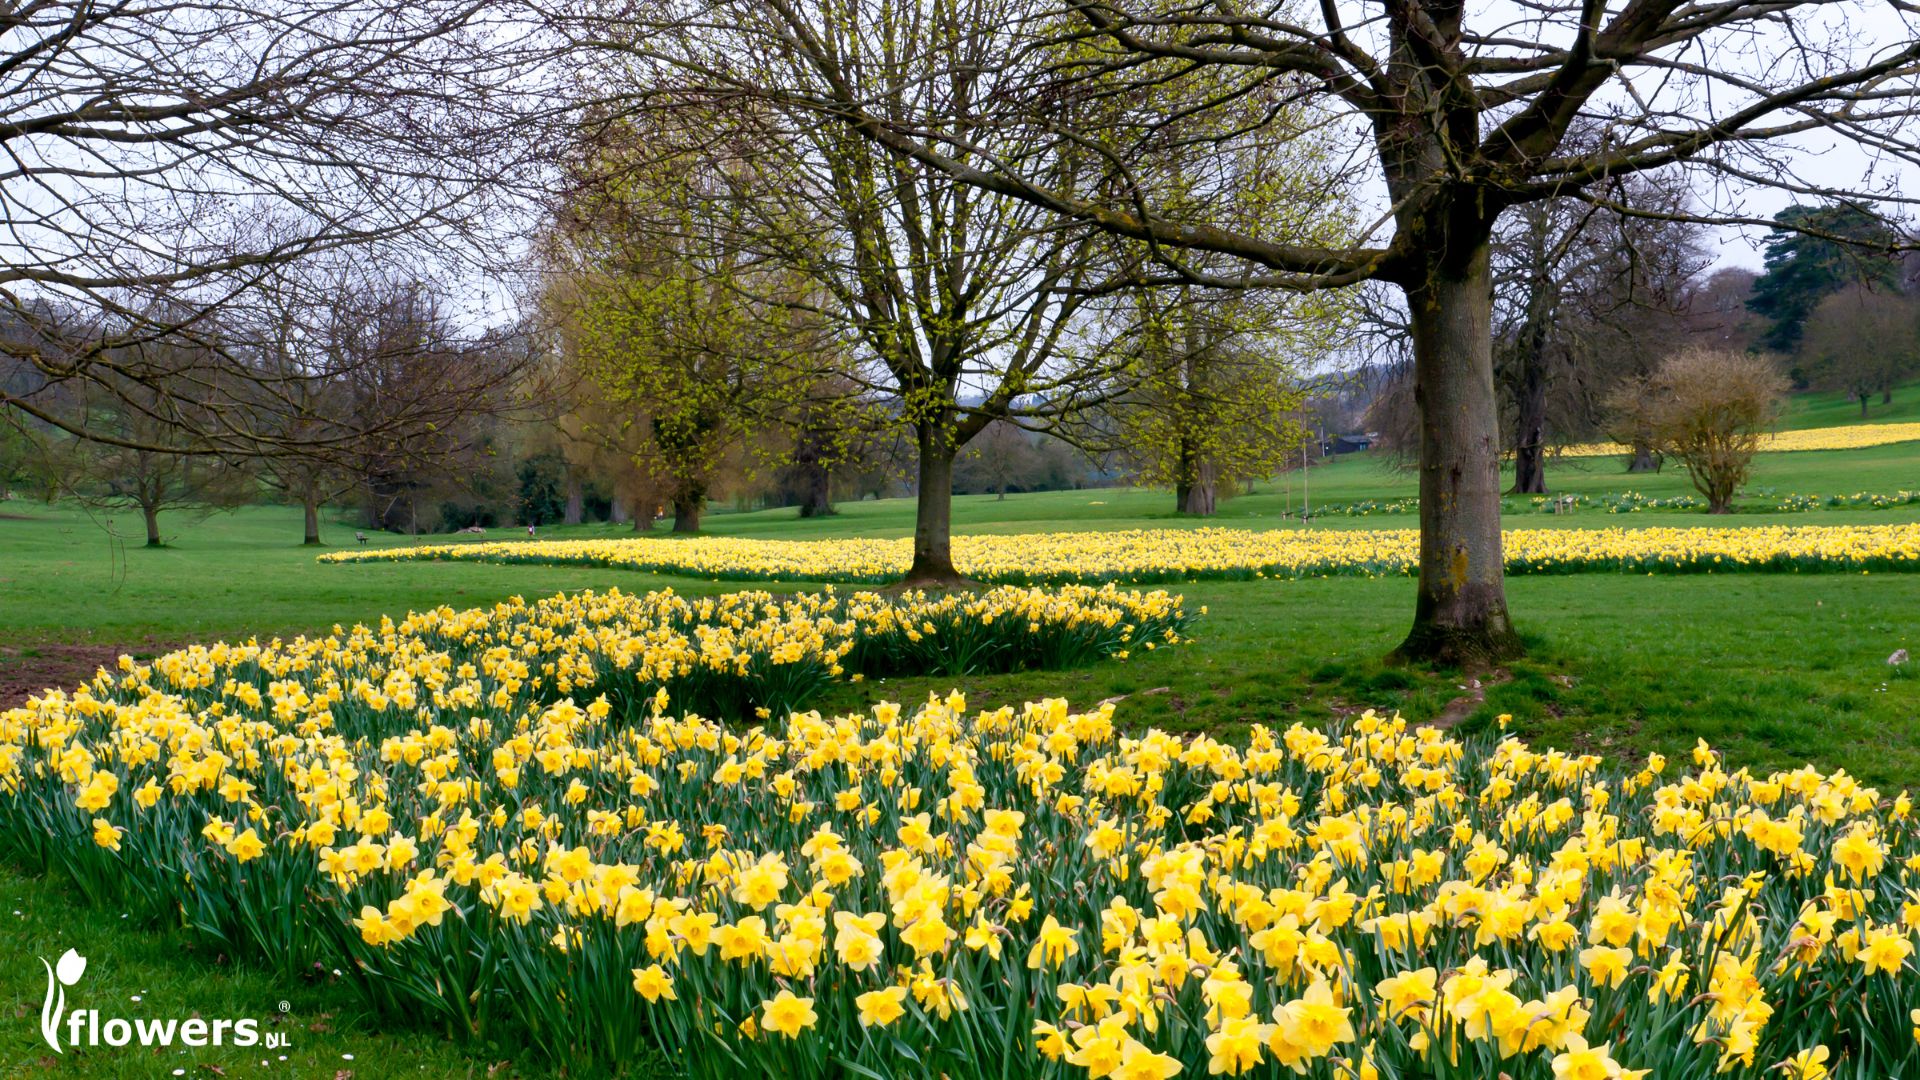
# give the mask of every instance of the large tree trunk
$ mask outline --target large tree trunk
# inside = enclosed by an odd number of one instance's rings
[[[1868,418],[1869,414],[1869,406],[1871,394],[1867,393],[1859,393],[1858,397],[1860,408],[1860,418],[1864,420]]]
[[[319,509],[317,501],[310,496],[303,500],[304,522],[304,544],[310,546],[320,545],[319,526]]]
[[[699,532],[700,518],[704,497],[695,494],[677,496],[673,499],[674,521],[671,531],[677,534],[687,534]]]
[[[963,580],[953,565],[951,550],[951,519],[953,463],[957,448],[946,424],[934,419],[921,424],[917,433],[918,465],[916,516],[912,562],[900,584],[912,586],[957,584]]]
[[[1544,358],[1539,354],[1544,342],[1531,342],[1519,360],[1523,366],[1516,387],[1516,423],[1514,447],[1515,479],[1512,490],[1516,494],[1544,494],[1548,492],[1544,469],[1544,447],[1547,407],[1547,384]]]
[[[817,464],[809,463],[802,467],[802,487],[799,514],[803,519],[830,516],[836,512],[831,497],[831,472]]]
[[[1632,449],[1632,456],[1629,462],[1627,471],[1631,473],[1660,472],[1661,459],[1649,444],[1637,444]]]
[[[1191,436],[1183,434],[1180,438],[1176,467],[1178,479],[1175,485],[1176,513],[1204,516],[1211,516],[1217,508],[1217,477],[1212,463],[1204,457]]]
[[[163,546],[158,525],[158,508],[143,505],[142,510],[146,532],[146,539],[145,546],[152,548]]]
[[[1217,510],[1217,479],[1212,462],[1202,457],[1196,460],[1191,473],[1193,482],[1182,486],[1180,512],[1197,516],[1212,516]]]
[[[1511,624],[1505,597],[1500,511],[1498,412],[1491,362],[1492,289],[1487,238],[1463,241],[1473,247],[1434,260],[1422,285],[1408,290],[1415,366],[1415,396],[1421,422],[1419,505],[1421,529],[1418,589],[1414,624],[1395,656],[1412,661],[1450,665],[1480,664],[1515,656],[1522,650]]]
[[[584,519],[584,491],[578,475],[572,468],[568,468],[566,475],[566,498],[563,519],[564,525],[580,525]]]

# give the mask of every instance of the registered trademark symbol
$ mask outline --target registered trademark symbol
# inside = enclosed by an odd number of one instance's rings
[[[291,1006],[289,1001],[283,1000],[278,1003],[278,1011],[283,1014],[289,1013],[291,1010]]]

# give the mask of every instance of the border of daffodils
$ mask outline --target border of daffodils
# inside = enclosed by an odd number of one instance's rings
[[[1764,452],[1857,449],[1920,440],[1920,422],[1898,422],[1787,430],[1766,436],[1760,448]],[[1598,456],[1624,456],[1632,453],[1632,448],[1620,443],[1592,443],[1569,446],[1559,452],[1564,456],[1573,457]]]
[[[1694,494],[1654,497],[1632,491],[1598,494],[1577,493],[1558,496],[1507,497],[1500,500],[1502,513],[1549,512],[1553,510],[1592,509],[1609,514],[1705,510],[1709,501]],[[1920,491],[1903,489],[1892,493],[1861,492],[1845,495],[1822,496],[1791,493],[1783,496],[1767,488],[1744,496],[1739,508],[1749,512],[1796,513],[1823,510],[1872,510],[1902,507],[1920,503]],[[1315,506],[1312,515],[1357,517],[1417,514],[1419,506],[1418,496]]]
[[[1123,581],[1127,583],[1324,576],[1398,576],[1417,570],[1418,530],[1299,529],[1255,530],[1196,528],[954,537],[954,560],[960,572],[978,581],[1020,584]],[[1886,525],[1564,529],[1511,529],[1502,536],[1509,574],[1892,571],[1920,571],[1920,523]],[[325,562],[448,560],[600,566],[726,580],[794,580],[871,583],[897,580],[910,563],[911,540],[866,539],[799,541],[714,537],[686,539],[625,539],[468,543],[329,553],[318,558]]]

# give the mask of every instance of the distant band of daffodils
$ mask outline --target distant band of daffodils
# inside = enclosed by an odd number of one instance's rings
[[[1763,441],[1760,449],[1767,452],[1856,449],[1920,440],[1920,422],[1903,422],[1789,430],[1772,434]],[[1632,448],[1618,443],[1591,443],[1565,447],[1560,453],[1570,457],[1601,456],[1622,456],[1632,453]]]
[[[1036,583],[1123,581],[1135,583],[1230,578],[1408,574],[1417,567],[1418,535],[1415,530],[1240,530],[1208,528],[956,537],[955,561],[962,574],[985,582]],[[1616,529],[1521,529],[1505,533],[1505,557],[1509,573],[1920,570],[1920,524],[1903,525]],[[321,556],[328,561],[440,559],[592,565],[729,580],[795,580],[881,582],[899,578],[910,562],[910,541],[877,539],[798,541],[707,537],[687,540],[641,539],[513,542],[423,546]]]
[[[1702,511],[1709,507],[1709,501],[1697,495],[1649,496],[1633,491],[1600,494],[1572,493],[1554,496],[1510,497],[1499,500],[1502,514],[1591,510],[1612,514],[1625,514],[1645,512]],[[1748,512],[1795,513],[1828,510],[1890,509],[1920,503],[1920,490],[1903,489],[1893,492],[1859,492],[1826,496],[1794,493],[1782,495],[1770,490],[1742,493],[1738,506]],[[1311,516],[1369,517],[1418,514],[1419,497],[1314,505]]]
[[[830,719],[810,712],[746,732],[669,711],[663,694],[645,717],[617,722],[605,698],[500,709],[433,708],[381,738],[343,737],[322,669],[288,670],[270,685],[228,676],[183,695],[165,670],[140,667],[71,696],[50,694],[0,715],[0,846],[71,877],[95,902],[195,931],[224,953],[277,965],[287,980],[335,967],[384,1020],[526,1045],[578,1075],[606,1075],[664,1052],[689,1076],[1042,1077],[1137,1080],[1213,1075],[1594,1080],[1920,1075],[1920,977],[1912,963],[1920,910],[1920,848],[1906,795],[1890,799],[1842,774],[1729,772],[1703,743],[1683,770],[1655,755],[1637,769],[1485,737],[1465,742],[1368,713],[1344,733],[1255,728],[1246,744],[1116,732],[1111,706],[1076,714],[1058,699],[970,714],[961,695]]]

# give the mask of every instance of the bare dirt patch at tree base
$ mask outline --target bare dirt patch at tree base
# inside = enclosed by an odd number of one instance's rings
[[[1452,699],[1432,718],[1421,725],[1444,731],[1453,728],[1471,716],[1485,701],[1486,691],[1489,687],[1503,684],[1511,680],[1511,673],[1502,669],[1485,672],[1484,677],[1470,676],[1465,684],[1456,684],[1461,693]]]
[[[975,580],[956,575],[952,576],[929,576],[905,578],[887,585],[875,587],[874,591],[891,596],[912,592],[975,592],[984,590],[987,586]]]
[[[139,656],[165,652],[171,646],[152,640],[121,644],[45,644],[0,646],[0,710],[25,704],[28,698],[54,688],[69,691],[91,680],[100,668],[116,671],[119,656],[126,652]]]

